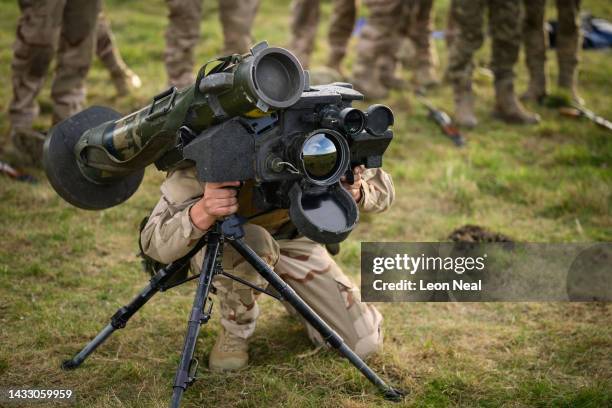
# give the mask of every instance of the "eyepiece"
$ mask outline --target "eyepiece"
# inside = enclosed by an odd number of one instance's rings
[[[389,107],[379,104],[369,106],[366,112],[367,119],[366,130],[373,135],[377,136],[381,136],[394,122],[394,118],[392,110]]]
[[[366,123],[366,119],[365,114],[361,111],[357,109],[353,108],[346,108],[339,112],[339,117],[341,126],[347,133],[351,134],[356,134],[360,132],[364,129]]]

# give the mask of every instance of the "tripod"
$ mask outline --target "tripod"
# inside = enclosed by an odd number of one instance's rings
[[[319,332],[324,340],[346,358],[370,381],[381,391],[386,399],[393,401],[400,401],[404,393],[389,386],[352,350],[347,346],[339,335],[313,311],[311,307],[302,300],[291,287],[284,282],[243,240],[244,232],[242,226],[244,219],[234,215],[215,224],[187,255],[157,271],[148,284],[130,303],[122,307],[112,316],[109,324],[89,343],[71,359],[63,362],[62,368],[67,370],[76,368],[116,330],[124,328],[131,317],[159,291],[164,291],[193,279],[199,278],[198,284],[189,320],[180,362],[175,377],[170,407],[174,408],[179,407],[183,392],[195,381],[198,363],[193,357],[197,339],[201,325],[207,323],[211,316],[212,302],[209,297],[212,280],[215,275],[221,274],[275,298],[286,301],[311,325]],[[226,240],[278,293],[273,293],[222,270],[221,264],[223,245]],[[174,275],[188,265],[190,259],[205,246],[207,247],[200,273],[178,282],[171,281]]]

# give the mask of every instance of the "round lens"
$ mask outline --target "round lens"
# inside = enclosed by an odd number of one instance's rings
[[[336,145],[332,139],[327,135],[323,133],[317,133],[306,140],[302,148],[302,157],[304,168],[308,175],[314,179],[324,179],[332,175],[336,167],[338,158],[338,153]]]
[[[364,114],[360,111],[356,109],[352,108],[347,108],[340,113],[341,117],[342,117],[345,131],[350,134],[354,134],[358,133],[362,131],[365,123],[365,118]]]

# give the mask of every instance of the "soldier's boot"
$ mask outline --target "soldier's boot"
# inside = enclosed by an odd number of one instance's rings
[[[523,101],[542,103],[546,95],[546,79],[544,73],[537,73],[531,72],[528,87],[526,91],[522,94],[520,99]]]
[[[478,123],[477,119],[474,113],[474,96],[472,90],[471,83],[466,84],[460,83],[455,83],[453,87],[455,107],[454,121],[460,126],[471,128],[475,127]]]
[[[111,79],[116,90],[118,96],[125,96],[129,94],[133,89],[137,89],[142,86],[142,82],[139,76],[132,71],[128,68],[126,68],[119,72],[113,72],[111,75]]]
[[[220,371],[229,371],[238,370],[247,366],[249,357],[248,354],[248,340],[244,339],[229,332],[223,327],[211,352],[209,360],[209,366],[211,370]]]
[[[405,81],[396,74],[397,68],[397,64],[395,59],[391,56],[385,56],[379,58],[376,65],[376,71],[377,71],[382,85],[389,89],[403,89],[405,85]]]
[[[336,72],[340,77],[345,78],[347,77],[345,73],[342,68],[341,63],[345,55],[342,53],[331,51],[328,58],[326,65],[328,68]]]
[[[423,87],[428,88],[436,86],[440,83],[435,69],[432,65],[428,63],[429,64],[419,64],[416,68],[413,74],[413,80],[414,84],[418,87]]]
[[[371,100],[387,98],[388,94],[388,90],[387,87],[383,85],[378,74],[377,75],[376,69],[359,69],[355,68],[353,75],[352,82],[356,90],[364,94],[367,99]]]
[[[10,137],[19,159],[24,161],[25,164],[40,167],[42,166],[43,148],[46,136],[42,133],[30,128],[24,127],[13,127],[10,132]]]
[[[561,64],[559,67],[558,85],[560,89],[568,93],[574,102],[580,105],[584,105],[584,101],[582,97],[580,97],[577,91],[577,76],[578,72],[575,68],[575,65],[569,65]]]
[[[540,118],[538,114],[530,112],[523,107],[516,97],[514,90],[513,82],[512,78],[506,78],[495,81],[495,91],[496,101],[494,115],[504,121],[509,123],[526,124],[534,124],[539,122]]]

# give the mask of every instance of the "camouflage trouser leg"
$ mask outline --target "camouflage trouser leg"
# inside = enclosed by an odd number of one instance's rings
[[[252,25],[256,16],[259,5],[259,0],[219,0],[219,15],[223,30],[224,36],[224,54],[245,53],[250,49],[253,41],[251,34]]]
[[[399,33],[398,28],[402,4],[401,0],[367,0],[363,2],[370,9],[370,15],[367,23],[363,28],[358,39],[357,48],[357,55],[354,67],[354,73],[355,77],[364,79],[376,74],[373,69],[377,64],[379,58],[397,50],[398,37]]]
[[[292,5],[292,13],[291,28],[292,38],[289,47],[305,68],[309,68],[310,57],[313,51],[320,15],[320,7],[319,0],[293,0]]]
[[[578,62],[578,50],[581,42],[579,17],[580,5],[580,0],[557,0],[556,2],[558,13],[558,19],[557,54],[559,69],[559,86],[567,88],[573,88],[575,81],[576,69]]]
[[[194,61],[194,50],[198,42],[200,35],[200,26],[202,10],[202,0],[166,0],[169,12],[168,17],[169,20],[165,35],[166,43],[166,48],[164,54],[164,60],[168,77],[169,84],[182,88],[188,86],[194,81],[195,77],[193,73]]]
[[[57,67],[51,90],[51,96],[54,102],[53,115],[53,121],[58,122],[76,113],[82,109],[85,99],[85,80],[91,64],[95,47],[97,17],[100,11],[101,0],[67,0],[63,13],[62,27],[57,55]]]
[[[337,67],[345,56],[348,43],[354,27],[357,15],[357,4],[356,0],[334,0],[328,35],[330,49],[330,53],[328,59],[328,65]]]
[[[416,66],[433,66],[437,65],[437,55],[431,43],[431,33],[432,29],[431,14],[433,4],[433,0],[418,0],[416,9],[414,11],[414,16],[410,16],[413,22],[410,26],[409,36],[415,45],[416,55]]]
[[[361,302],[359,290],[341,270],[334,261],[323,246],[305,238],[278,241],[280,248],[280,259],[276,265],[275,270],[319,316],[331,326],[357,354],[364,358],[382,348],[382,316],[374,306]],[[306,323],[308,336],[316,345],[323,345],[324,341],[315,329]]]
[[[489,27],[492,39],[492,51],[491,68],[494,73],[496,81],[505,80],[512,80],[514,77],[514,66],[517,62],[520,48],[521,37],[520,24],[520,3],[515,1],[499,0],[489,0]]]
[[[546,0],[523,0],[525,15],[523,27],[523,41],[526,61],[531,83],[545,94],[546,82],[545,73],[546,51],[546,35],[544,27],[545,17],[545,6]]]
[[[12,127],[31,128],[34,120],[40,112],[36,99],[43,85],[51,61],[56,51],[61,28],[63,11],[67,0],[53,0],[33,2],[23,0],[18,2],[22,11],[17,26],[16,38],[13,47],[13,58],[11,63],[13,92],[13,97],[9,105],[9,116]]]
[[[449,63],[447,71],[447,76],[449,80],[459,87],[468,86],[471,82],[472,75],[474,67],[473,60],[473,55],[482,45],[484,38],[483,33],[484,11],[487,4],[487,0],[453,0],[451,6],[451,16],[456,28],[457,34],[453,41],[453,47],[449,49]]]
[[[220,303],[221,315],[221,324],[228,332],[245,339],[249,338],[255,330],[256,320],[259,315],[259,308],[256,301],[260,293],[242,284],[223,276],[216,276],[213,282]],[[268,231],[261,227],[250,224],[244,225],[245,236],[244,241],[269,265],[274,266],[279,258],[279,247]],[[266,288],[267,283],[245,260],[241,255],[236,252],[231,246],[226,244],[224,247],[222,264],[225,271],[253,283],[258,286]],[[201,252],[192,260],[192,270],[200,270],[203,259],[203,253]]]
[[[120,54],[116,45],[113,34],[111,30],[110,25],[103,13],[100,13],[98,19],[96,45],[96,52],[97,56],[112,76],[118,77],[125,76],[125,72],[127,71],[127,67]]]

